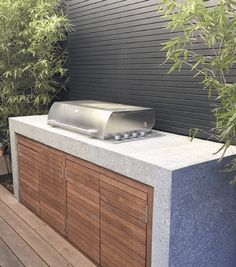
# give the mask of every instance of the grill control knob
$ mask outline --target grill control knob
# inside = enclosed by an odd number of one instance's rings
[[[130,133],[125,133],[124,135],[124,139],[128,139],[130,135],[128,134]]]
[[[115,140],[118,140],[116,141],[121,140],[121,135],[117,135],[119,134],[115,135]]]
[[[141,131],[140,134],[140,136],[144,137],[146,134],[146,132],[145,131]]]
[[[138,135],[138,133],[137,132],[133,132],[132,135],[132,137],[136,138]]]

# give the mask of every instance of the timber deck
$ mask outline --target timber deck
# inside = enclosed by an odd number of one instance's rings
[[[30,211],[18,202],[11,193],[1,186],[0,187],[0,267],[21,267],[25,266],[38,267],[50,266],[61,267],[95,267],[95,265],[45,223]]]

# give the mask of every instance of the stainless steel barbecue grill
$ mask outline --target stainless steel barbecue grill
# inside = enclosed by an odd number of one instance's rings
[[[56,102],[52,105],[48,115],[48,124],[59,127],[78,132],[102,139],[108,139],[112,138],[116,140],[135,138],[146,135],[146,133],[150,132],[155,123],[155,115],[153,109],[149,108],[127,105],[105,102],[90,100],[86,100],[84,101],[78,101]]]

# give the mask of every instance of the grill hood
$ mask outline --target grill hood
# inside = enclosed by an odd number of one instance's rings
[[[77,101],[55,102],[50,109],[48,116],[48,124],[59,127],[78,132],[102,139],[114,138],[115,136],[124,134],[132,136],[132,133],[142,134],[151,130],[155,123],[154,109],[135,106],[90,100],[86,100],[84,101]]]

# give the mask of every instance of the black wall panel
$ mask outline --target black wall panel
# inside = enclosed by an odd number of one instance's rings
[[[70,99],[94,99],[146,106],[155,108],[157,122],[155,128],[165,131],[188,135],[190,128],[200,128],[207,131],[214,126],[214,118],[211,112],[211,105],[208,99],[207,92],[200,83],[201,77],[193,79],[193,74],[186,68],[180,72],[176,72],[170,75],[166,74],[171,64],[162,64],[165,58],[165,53],[161,51],[162,43],[179,33],[171,33],[165,29],[166,23],[157,12],[158,0],[67,0],[68,10],[68,15],[74,25],[75,31],[69,34],[69,58],[70,80]],[[195,48],[203,53],[210,53],[201,44],[196,43]],[[212,4],[213,0],[207,3]]]

